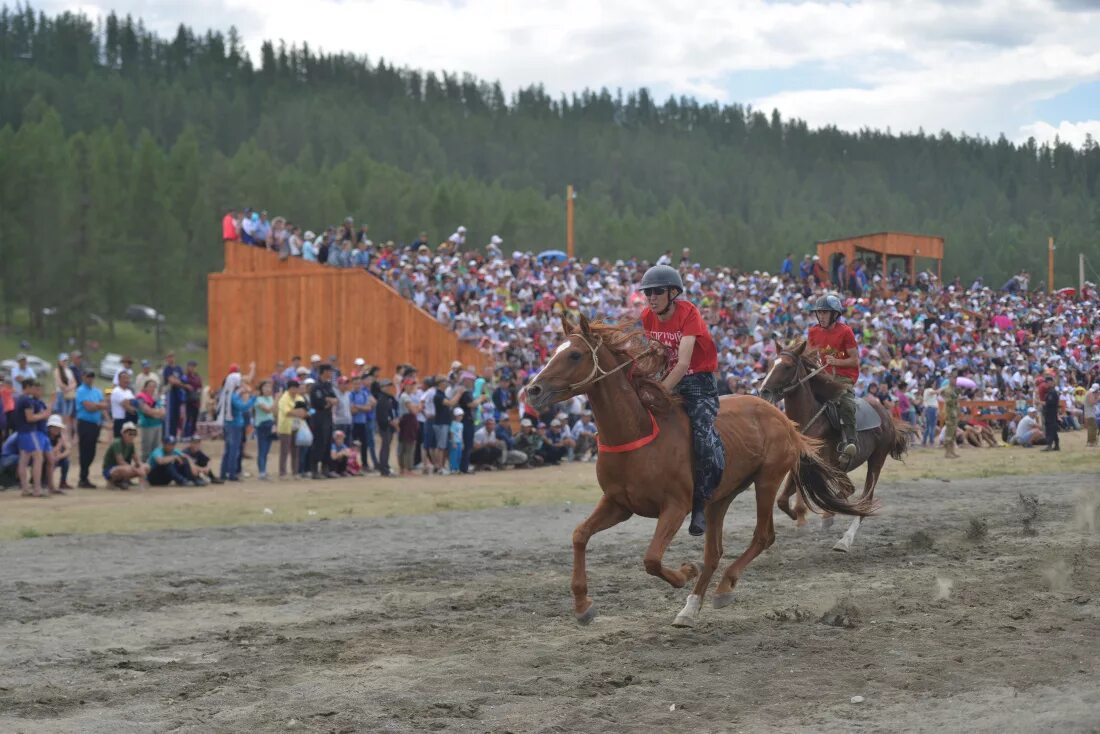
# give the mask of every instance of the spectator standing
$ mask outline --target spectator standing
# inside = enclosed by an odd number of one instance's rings
[[[443,475],[450,474],[448,449],[449,439],[449,428],[452,416],[451,411],[455,401],[449,401],[447,396],[448,386],[447,376],[441,375],[437,379],[431,400],[433,407],[433,415],[430,428],[434,435],[433,440],[433,447],[430,452],[431,459]]]
[[[415,393],[415,380],[408,378],[403,382],[402,391],[398,399],[398,459],[399,471],[402,476],[412,475],[414,468],[414,458],[419,426],[417,417],[421,407]]]
[[[197,370],[197,362],[189,359],[181,383],[184,391],[185,417],[183,433],[189,436],[197,435],[197,427],[203,392],[203,381]]]
[[[332,442],[333,424],[333,408],[338,401],[334,388],[331,382],[333,371],[329,364],[320,364],[317,369],[318,378],[309,391],[309,401],[312,412],[311,421],[311,429],[313,433],[313,442],[309,459],[309,470],[313,479],[318,480],[328,477],[333,479],[337,476],[330,469],[329,455]]]
[[[308,410],[304,400],[300,397],[301,387],[296,379],[290,379],[287,383],[286,391],[279,398],[277,408],[277,423],[276,428],[279,441],[279,479],[287,478],[287,464],[289,458],[290,470],[290,475],[295,476],[299,475],[298,454],[295,444],[296,435],[301,421],[308,418]]]
[[[1087,434],[1086,447],[1097,447],[1098,443],[1098,421],[1100,421],[1100,383],[1093,383],[1086,394],[1084,401],[1084,411]]]
[[[348,378],[341,376],[337,376],[335,392],[337,401],[332,408],[334,429],[344,432],[345,437],[351,436],[353,420],[351,408],[351,389]]]
[[[163,402],[157,393],[158,381],[151,378],[145,380],[141,390],[136,397],[136,405],[138,409],[138,424],[141,441],[141,457],[143,461],[148,462],[148,456],[161,445],[161,439],[164,434],[164,418],[166,412],[163,407]]]
[[[1046,441],[1046,445],[1043,451],[1060,451],[1059,426],[1059,418],[1058,414],[1060,401],[1059,393],[1054,383],[1053,375],[1047,375],[1045,379],[1048,385],[1043,398],[1043,421]]]
[[[944,403],[944,414],[945,418],[944,435],[945,458],[959,458],[956,449],[956,437],[958,418],[958,396],[956,388],[957,372],[953,368],[949,373],[947,384],[943,387],[942,392]]]
[[[461,408],[455,407],[452,412],[452,419],[449,430],[450,432],[449,441],[450,445],[449,454],[450,473],[456,473],[462,471],[462,466],[464,451],[463,438],[464,440],[464,417],[465,411]]]
[[[161,390],[161,377],[153,370],[150,360],[146,359],[142,359],[140,363],[141,367],[141,371],[134,375],[131,381],[132,389],[144,390],[147,382],[151,380],[156,384],[152,390],[153,394],[159,394]],[[160,447],[159,440],[156,448]]]
[[[131,378],[130,382],[133,384],[133,380],[134,374],[132,368],[133,358],[127,355],[122,357],[121,362],[122,366],[115,374],[112,381],[115,386],[120,385],[122,375],[125,374]]]
[[[65,429],[71,436],[75,430],[75,415],[76,411],[75,394],[78,386],[76,377],[69,364],[69,354],[61,353],[58,357],[57,364],[53,372],[55,395],[53,412],[62,418]]]
[[[236,210],[230,210],[224,216],[222,222],[223,241],[226,243],[238,241],[237,225],[238,213]]]
[[[11,377],[16,399],[22,395],[23,383],[27,380],[32,380],[36,379],[36,375],[33,369],[28,366],[26,354],[21,353],[17,355],[17,366],[11,370]]]
[[[173,436],[179,435],[187,394],[184,370],[175,362],[175,353],[170,351],[165,356],[165,365],[162,372],[163,384],[166,391],[165,397],[167,410],[166,433]]]
[[[94,386],[95,376],[94,371],[88,370],[84,372],[82,385],[75,392],[76,410],[76,430],[78,439],[79,459],[79,475],[78,488],[93,489],[97,488],[90,480],[89,471],[95,456],[97,443],[104,414],[110,408],[101,390]]]
[[[938,408],[939,394],[931,381],[924,390],[922,395],[924,428],[922,435],[921,445],[934,447],[938,424]]]
[[[121,372],[115,376],[118,381],[110,396],[110,410],[113,423],[113,434],[115,438],[120,438],[123,424],[137,418],[137,409],[134,404],[135,397],[130,388],[131,373],[127,372]]]
[[[474,419],[474,412],[478,405],[485,401],[486,396],[474,397],[473,390],[476,375],[467,369],[460,374],[460,385],[456,389],[457,405],[464,412],[461,418],[463,429],[460,469],[461,473],[471,473],[469,462],[470,452],[472,451],[475,428]]]
[[[18,437],[17,442],[19,453],[17,469],[23,496],[32,496],[39,497],[48,496],[43,491],[42,483],[45,455],[49,448],[46,432],[46,424],[51,412],[41,400],[41,386],[34,378],[25,378],[21,386],[23,391],[16,401],[14,429]]]
[[[14,416],[15,403],[16,395],[12,385],[11,378],[6,373],[0,376],[0,440],[5,441],[12,432],[12,423]]]
[[[398,424],[396,399],[394,395],[395,390],[392,381],[388,379],[383,379],[378,382],[379,390],[375,411],[380,445],[377,465],[382,476],[389,477],[395,476],[391,470],[389,461],[392,440]]]
[[[352,436],[353,442],[357,442],[360,454],[361,472],[367,473],[372,465],[370,458],[373,462],[373,466],[377,467],[377,458],[374,445],[373,409],[375,401],[366,384],[367,378],[357,375],[351,379],[349,395],[352,418]]]
[[[225,481],[240,481],[238,470],[240,463],[245,417],[245,412],[251,409],[256,401],[250,394],[250,390],[247,384],[242,384],[242,375],[238,372],[231,372],[226,378],[219,400],[218,421],[222,424],[225,441],[225,452],[222,457],[220,478]]]
[[[257,455],[256,459],[259,477],[261,481],[268,481],[267,462],[275,431],[275,404],[272,392],[272,382],[265,380],[260,383],[254,408],[255,418],[255,429],[257,440]]]

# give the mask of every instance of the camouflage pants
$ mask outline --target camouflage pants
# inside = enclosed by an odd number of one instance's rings
[[[853,433],[855,432],[856,414],[857,409],[854,392],[852,387],[853,383],[850,379],[837,376],[836,380],[846,385],[847,389],[836,399],[838,409],[838,413],[842,423],[847,426],[851,426]]]
[[[684,376],[676,388],[683,400],[683,406],[691,424],[694,467],[694,498],[709,500],[720,481],[725,467],[724,447],[715,428],[715,421],[718,411],[718,395],[716,377],[711,373],[697,373]]]

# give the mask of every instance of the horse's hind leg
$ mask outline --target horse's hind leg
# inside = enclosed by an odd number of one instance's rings
[[[703,566],[685,605],[673,624],[680,627],[692,627],[712,577],[724,552],[723,543],[723,526],[726,513],[735,493],[730,494],[706,507],[706,530]]]
[[[756,525],[749,546],[726,570],[716,589],[714,598],[715,606],[724,606],[732,601],[732,592],[738,580],[749,563],[774,543],[775,535],[773,520],[773,505],[783,476],[778,477],[758,478],[755,484],[756,490]]]
[[[590,516],[580,523],[574,531],[572,540],[574,558],[571,587],[574,598],[574,612],[577,619],[581,624],[588,624],[595,616],[595,607],[593,601],[587,596],[586,549],[589,539],[596,533],[609,528],[629,518],[632,513],[602,496]]]
[[[868,502],[872,502],[875,489],[883,466],[887,457],[888,453],[885,449],[880,449],[868,459],[866,477],[862,496],[866,497]],[[841,538],[832,546],[832,550],[845,553],[850,550],[863,518],[858,516],[853,518],[848,528]]]

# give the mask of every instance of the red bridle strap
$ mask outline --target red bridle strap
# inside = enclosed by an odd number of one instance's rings
[[[597,444],[599,452],[610,453],[623,453],[632,451],[643,447],[649,444],[656,439],[659,434],[659,426],[654,416],[651,411],[647,411],[651,420],[652,429],[649,434],[633,441],[624,444],[616,445],[608,445],[601,443],[597,435]]]

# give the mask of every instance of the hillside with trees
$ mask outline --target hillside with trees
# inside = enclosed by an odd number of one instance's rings
[[[608,257],[645,256],[688,245],[702,262],[774,270],[786,251],[807,252],[816,240],[889,229],[943,235],[948,241],[944,275],[983,276],[994,286],[1023,266],[1045,275],[1046,237],[1053,234],[1059,244],[1058,280],[1075,282],[1077,251],[1100,263],[1099,148],[1090,140],[1083,149],[953,135],[811,129],[803,122],[739,105],[704,104],[687,97],[657,101],[646,91],[585,91],[556,98],[537,85],[507,95],[499,84],[456,73],[399,68],[382,59],[320,52],[307,46],[264,43],[259,60],[249,60],[236,30],[197,34],[182,25],[172,39],[157,37],[137,19],[109,16],[99,23],[70,13],[50,17],[20,6],[0,9],[0,254],[4,319],[17,308],[57,308],[63,320],[89,311],[117,318],[128,303],[148,303],[176,319],[204,319],[206,274],[222,267],[219,220],[225,209],[252,204],[312,229],[352,216],[369,224],[375,240],[412,241],[422,229],[439,242],[461,222],[477,246],[499,233],[510,250],[561,247],[564,237],[564,187],[571,182],[579,191],[576,226],[579,255]]]

